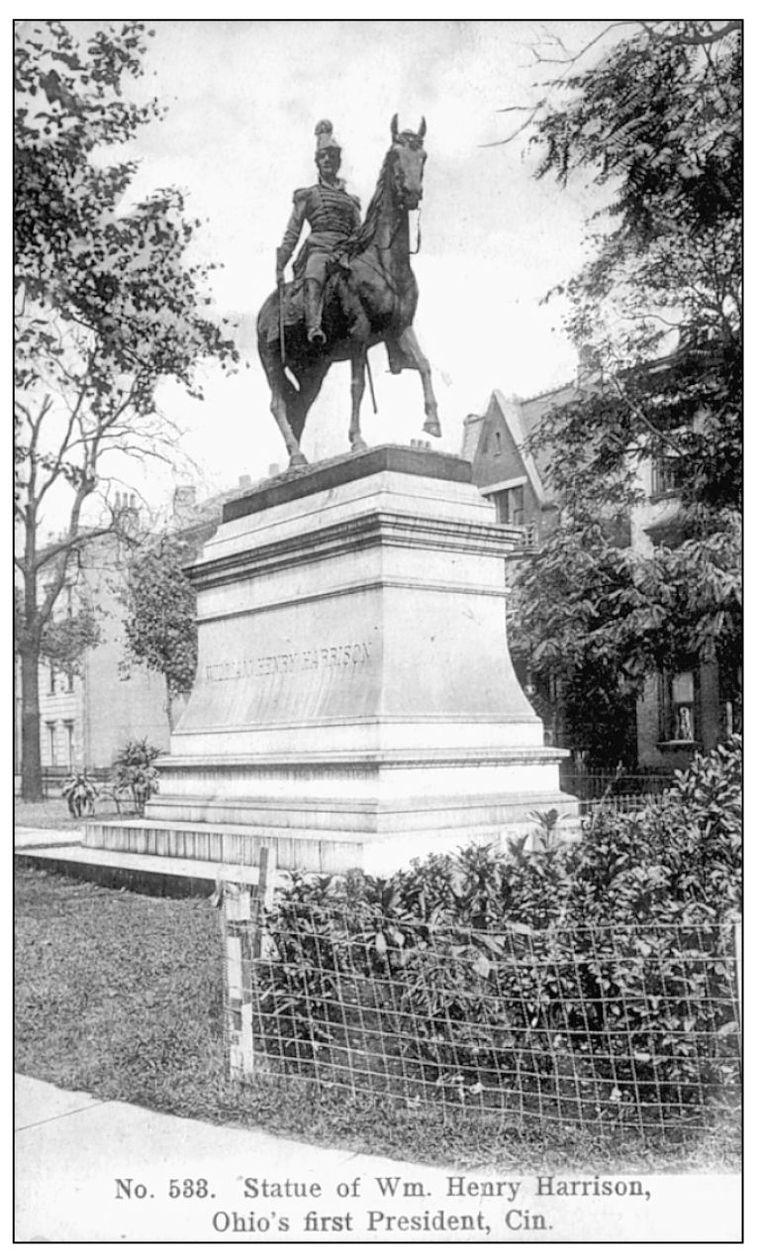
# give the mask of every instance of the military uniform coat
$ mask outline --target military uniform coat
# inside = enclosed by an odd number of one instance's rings
[[[293,209],[281,244],[277,252],[278,266],[284,267],[296,247],[305,221],[309,224],[310,232],[294,264],[294,275],[298,278],[313,278],[324,286],[328,263],[342,244],[361,224],[361,207],[359,199],[346,191],[344,180],[339,180],[335,185],[320,181],[313,186],[295,190],[293,198]]]

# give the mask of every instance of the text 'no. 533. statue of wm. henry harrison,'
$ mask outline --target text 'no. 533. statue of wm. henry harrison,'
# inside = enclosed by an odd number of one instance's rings
[[[399,131],[396,115],[391,123],[392,144],[385,157],[374,195],[361,226],[359,204],[338,177],[342,152],[328,120],[318,123],[316,156],[319,175],[316,185],[295,191],[292,214],[277,256],[277,288],[259,312],[257,332],[260,356],[272,391],[271,408],[285,440],[292,466],[307,463],[299,445],[309,410],[333,361],[351,360],[351,418],[349,437],[352,451],[365,449],[359,418],[369,346],[385,342],[392,373],[408,367],[419,371],[425,397],[425,432],[441,436],[429,364],[421,350],[412,327],[418,299],[417,284],[410,265],[409,211],[419,206],[426,155],[423,145],[425,120],[416,131]],[[312,230],[295,261],[293,283],[284,284],[284,268],[297,244],[305,221]]]

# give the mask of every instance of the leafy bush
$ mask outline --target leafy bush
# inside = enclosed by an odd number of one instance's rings
[[[707,922],[740,914],[742,745],[737,735],[725,745],[706,756],[697,755],[687,770],[676,774],[674,787],[633,816],[615,815],[603,811],[593,816],[581,844],[572,847],[564,857],[570,880],[567,912],[573,920],[640,922]]]
[[[492,845],[468,846],[455,855],[433,855],[383,881],[356,871],[344,877],[293,875],[267,919],[267,952],[257,967],[257,994],[267,1046],[301,1072],[329,1070],[356,1083],[358,1071],[373,1091],[393,1076],[415,1092],[453,1088],[460,1102],[469,1095],[501,1106],[507,1089],[534,1100],[540,1118],[553,1100],[560,1112],[620,1123],[636,1106],[638,1123],[665,1124],[667,1116],[687,1117],[737,1081],[737,1028],[734,1022],[731,925],[739,906],[741,744],[736,740],[707,757],[698,757],[666,796],[631,817],[602,812],[594,817],[580,842],[530,853],[520,841],[497,853]]]
[[[159,777],[154,764],[162,751],[148,743],[147,738],[141,740],[131,740],[126,743],[115,759],[113,765],[114,776],[113,783],[114,790],[118,792],[126,789],[131,792],[136,812],[142,814],[147,800],[158,789]]]

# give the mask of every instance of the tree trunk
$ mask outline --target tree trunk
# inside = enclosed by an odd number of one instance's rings
[[[24,801],[38,801],[43,799],[43,791],[40,740],[39,667],[39,645],[33,641],[26,640],[20,645],[21,673],[22,729],[21,796]]]
[[[29,507],[26,516],[26,534],[24,544],[25,567],[24,572],[24,627],[19,639],[19,653],[21,660],[22,741],[21,784],[21,796],[24,801],[39,801],[43,799],[43,791],[40,738],[39,667],[41,640],[38,617],[37,594],[37,579],[35,566],[37,529],[34,514]]]

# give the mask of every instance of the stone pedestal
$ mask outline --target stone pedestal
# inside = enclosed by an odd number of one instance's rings
[[[415,856],[453,848],[472,840],[494,840],[531,831],[530,811],[555,808],[567,821],[576,815],[576,801],[557,788],[561,750],[544,747],[542,726],[516,680],[506,642],[504,562],[517,532],[494,523],[494,510],[470,482],[471,466],[460,458],[389,445],[328,463],[271,483],[226,506],[223,523],[190,572],[198,593],[199,663],[193,694],[172,736],[170,754],[160,762],[161,790],[148,806],[145,828],[186,836],[219,836],[268,844],[279,867],[335,871],[355,866],[389,873]]]

